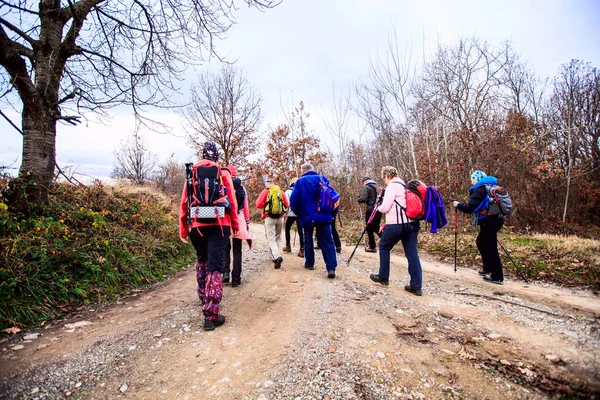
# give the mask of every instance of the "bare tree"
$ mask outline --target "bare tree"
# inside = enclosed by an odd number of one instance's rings
[[[1,99],[22,112],[23,156],[19,176],[23,184],[16,185],[15,208],[26,210],[29,204],[46,203],[55,163],[56,122],[60,121],[75,124],[80,120],[81,113],[86,111],[101,112],[108,107],[122,104],[131,105],[139,117],[144,107],[169,105],[168,96],[175,88],[175,82],[182,77],[183,65],[196,62],[215,52],[215,40],[222,37],[233,23],[234,2],[224,0],[142,0],[138,1],[116,0],[20,0],[11,2],[2,0],[0,4],[0,87]],[[263,9],[275,6],[278,0],[244,0],[248,5]]]
[[[137,184],[142,185],[151,178],[157,163],[156,155],[148,151],[142,136],[137,134],[129,138],[126,142],[122,141],[119,147],[114,152],[116,163],[112,175],[113,178],[127,179]]]
[[[152,179],[160,191],[169,195],[181,195],[182,184],[185,180],[185,164],[177,161],[174,158],[172,154],[171,157],[165,162],[159,165]]]
[[[232,164],[243,170],[247,164],[246,157],[257,152],[259,148],[257,134],[262,118],[260,105],[261,99],[257,91],[251,86],[243,72],[230,65],[224,65],[219,75],[208,73],[201,76],[198,84],[192,87],[192,103],[183,114],[187,121],[188,139],[200,155],[203,143],[208,140],[213,141],[219,145],[223,151],[223,160],[225,164]]]

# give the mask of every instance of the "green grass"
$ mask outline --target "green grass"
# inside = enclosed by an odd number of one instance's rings
[[[82,305],[115,300],[131,291],[159,281],[188,266],[193,258],[191,247],[180,242],[178,237],[177,206],[159,195],[141,191],[136,193],[99,186],[81,187],[64,184],[54,184],[49,205],[37,215],[27,218],[12,213],[5,207],[0,206],[0,329],[15,326],[29,328],[40,325],[48,320],[58,318]]]

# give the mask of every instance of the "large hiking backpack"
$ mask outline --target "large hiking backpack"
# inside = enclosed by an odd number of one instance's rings
[[[188,199],[188,221],[194,220],[198,222],[203,222],[207,223],[217,221],[225,216],[225,212],[230,209],[231,205],[227,197],[226,189],[223,185],[219,166],[198,166],[194,167],[190,162],[186,166],[187,193]]]
[[[236,199],[238,206],[238,212],[244,211],[243,210],[246,197],[246,192],[243,186],[242,187],[241,179],[236,177],[237,178],[232,178],[232,180],[234,187]]]
[[[267,200],[265,204],[265,211],[269,217],[274,218],[278,218],[284,215],[287,209],[283,201],[282,192],[279,186],[273,184],[269,189]]]
[[[506,188],[496,185],[485,185],[486,193],[487,191],[489,205],[487,211],[487,215],[494,216],[505,216],[510,214],[514,210],[512,201],[508,192]]]
[[[331,184],[320,176],[320,187],[319,198],[317,208],[317,212],[322,213],[326,213],[334,215],[337,211],[339,206],[340,195]]]
[[[411,180],[405,185],[406,191],[406,208],[405,212],[408,217],[414,220],[421,220],[425,219],[426,213],[426,204],[427,186],[419,180]]]

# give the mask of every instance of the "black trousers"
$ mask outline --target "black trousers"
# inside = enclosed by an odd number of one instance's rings
[[[220,226],[203,226],[191,229],[189,236],[192,244],[196,251],[197,259],[202,262],[207,262],[207,270],[210,272],[222,272],[223,261],[227,245],[230,235],[230,226],[222,226],[223,233]]]
[[[502,265],[499,254],[497,240],[497,235],[503,225],[504,221],[501,219],[490,219],[489,221],[479,222],[480,227],[480,231],[476,239],[477,246],[482,258],[483,270],[491,273],[491,279],[502,281],[504,279],[503,274]]]
[[[365,215],[366,232],[368,239],[368,246],[371,250],[376,248],[375,235],[379,230],[381,218],[381,214],[377,213],[374,217],[373,221],[369,225],[369,219],[373,210],[374,209],[367,209]]]
[[[242,261],[242,246],[243,240],[234,238],[227,243],[227,247],[225,253],[224,259],[224,263],[223,272],[231,272],[231,281],[233,284],[237,284],[241,283]],[[230,268],[231,264],[231,250],[233,250],[233,269]]]
[[[291,235],[290,231],[294,223],[296,223],[297,231],[299,239],[300,247],[302,249],[304,249],[304,239],[303,230],[297,222],[298,218],[297,216],[287,216],[285,224],[285,240],[286,246],[291,247]]]

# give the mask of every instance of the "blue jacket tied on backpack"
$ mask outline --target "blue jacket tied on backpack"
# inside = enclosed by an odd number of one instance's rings
[[[437,188],[431,186],[427,186],[425,205],[425,221],[431,223],[430,233],[436,233],[440,229],[447,225],[448,221],[446,215],[443,199]]]
[[[315,171],[310,170],[303,174],[296,182],[290,198],[290,203],[292,210],[298,217],[298,222],[301,227],[306,227],[313,226],[317,224],[322,224],[331,223],[333,217],[332,213],[322,212],[318,212],[318,207],[322,181],[327,184],[329,183],[328,179],[324,176],[320,175]]]

